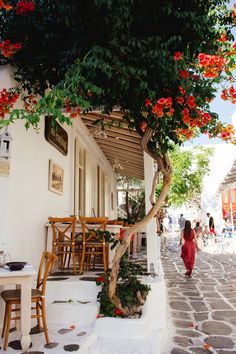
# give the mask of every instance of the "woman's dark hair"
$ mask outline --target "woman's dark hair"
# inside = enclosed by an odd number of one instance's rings
[[[196,227],[199,227],[200,226],[200,222],[198,220],[196,223]]]
[[[191,234],[191,222],[188,220],[186,220],[184,230],[184,239],[188,240],[189,238],[190,240]]]
[[[214,220],[212,216],[209,218],[209,226],[210,230],[212,227],[214,230]]]

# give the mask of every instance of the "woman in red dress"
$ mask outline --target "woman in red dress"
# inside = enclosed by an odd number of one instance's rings
[[[185,226],[181,233],[181,240],[182,248],[181,257],[183,260],[186,270],[187,270],[185,274],[186,276],[191,277],[195,259],[195,244],[194,240],[195,236],[195,232],[191,227],[191,223],[188,219],[185,223]]]

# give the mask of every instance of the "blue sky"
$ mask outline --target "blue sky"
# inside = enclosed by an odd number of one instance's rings
[[[223,101],[220,97],[221,93],[221,89],[219,87],[219,91],[216,98],[212,101],[211,106],[211,110],[219,115],[220,120],[223,122],[231,123],[231,119],[233,114],[236,110],[236,104],[233,104],[227,101]],[[217,139],[210,139],[209,140],[207,136],[202,136],[200,137],[192,140],[191,143],[195,145],[204,144],[211,144],[222,143],[222,140],[215,138]],[[235,2],[236,4],[236,0],[231,0],[229,4],[229,8],[233,8],[234,4]],[[235,27],[232,31],[233,35],[234,33],[235,40],[236,42],[236,29]]]

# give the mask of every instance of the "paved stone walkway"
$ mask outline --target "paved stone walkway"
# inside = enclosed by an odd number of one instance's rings
[[[165,274],[168,294],[170,319],[170,330],[171,344],[167,354],[230,354],[236,354],[236,255],[210,254],[203,252],[199,252],[196,257],[193,278],[184,277],[185,269],[179,252],[174,252],[168,251],[168,258],[162,261]]]

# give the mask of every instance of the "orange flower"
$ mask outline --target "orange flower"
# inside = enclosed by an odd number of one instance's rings
[[[181,60],[183,60],[183,57],[181,52],[175,52],[174,56],[174,60],[176,61]]]
[[[166,103],[166,99],[165,98],[161,98],[156,102],[161,105],[162,105]]]
[[[212,348],[208,343],[204,343],[203,346],[204,349],[208,350]]]
[[[147,107],[151,105],[151,103],[150,99],[145,99],[145,107]]]
[[[176,100],[178,104],[182,105],[184,102],[184,98],[182,97],[176,97]]]
[[[166,113],[167,116],[172,117],[175,111],[173,108],[169,108],[171,109],[167,112]]]
[[[165,106],[169,108],[172,104],[172,101],[173,103],[172,97],[167,97],[166,100],[165,105],[167,105]]]
[[[5,9],[6,11],[10,11],[13,7],[8,3],[6,3],[2,0],[0,0],[0,9]]]
[[[20,43],[10,43],[12,42],[8,39],[0,43],[0,50],[2,51],[2,55],[7,58],[12,57],[18,50],[22,48],[22,44]]]
[[[120,316],[123,314],[122,310],[118,308],[115,308],[115,312],[114,310],[115,314],[115,315]]]
[[[183,87],[179,86],[179,90],[181,94],[181,95],[185,95],[186,93],[186,91]]]
[[[181,70],[180,72],[180,76],[185,79],[189,77],[190,74],[189,73],[187,70]]]
[[[214,78],[218,76],[226,67],[227,62],[222,56],[218,55],[209,55],[204,53],[200,53],[198,56],[199,63],[198,65],[201,70],[202,68],[203,73],[203,77],[208,78]]]
[[[97,314],[96,316],[97,320],[99,318],[101,318],[105,316],[102,314]]]
[[[144,132],[145,132],[147,126],[147,122],[143,121],[141,121],[140,126],[140,130]]]
[[[32,1],[19,1],[16,6],[16,14],[19,15],[23,14],[24,13],[34,12],[35,8],[34,2]]]

